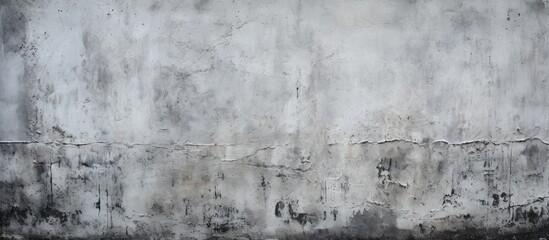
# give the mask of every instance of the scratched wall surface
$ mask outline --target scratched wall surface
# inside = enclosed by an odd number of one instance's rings
[[[0,0],[0,238],[58,237],[63,238],[158,238],[179,239],[232,238],[330,238],[416,239],[527,238],[547,236],[549,219],[549,0],[500,1],[338,1],[334,0],[256,1],[55,1]]]

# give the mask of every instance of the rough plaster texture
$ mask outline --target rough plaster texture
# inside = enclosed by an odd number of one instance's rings
[[[219,237],[266,238],[468,238],[541,237],[546,234],[549,203],[549,58],[549,4],[548,0],[526,1],[223,1],[32,1],[0,0],[0,233],[2,237],[56,237],[197,238]]]

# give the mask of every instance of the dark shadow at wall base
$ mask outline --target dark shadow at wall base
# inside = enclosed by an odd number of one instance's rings
[[[312,239],[318,240],[327,239],[354,239],[377,240],[390,240],[394,239],[419,240],[451,239],[458,240],[512,240],[533,239],[537,240],[549,238],[549,224],[535,229],[525,230],[509,233],[499,233],[497,229],[464,229],[456,231],[447,231],[435,233],[427,236],[414,236],[414,234],[405,230],[398,230],[387,234],[387,236],[375,237],[365,237],[360,234],[356,234],[343,231],[333,231],[325,229],[320,229],[313,232],[296,235],[275,236],[264,238],[255,238],[247,235],[231,237],[223,236],[211,236],[205,239],[218,240],[232,240],[255,239],[301,239],[305,240]],[[155,239],[160,235],[154,234],[149,235],[121,236],[93,236],[78,238],[67,236],[56,236],[24,235],[1,235],[0,239],[66,239],[100,239],[104,240],[117,239]],[[193,238],[180,238],[183,239],[195,239]]]
[[[306,233],[302,235],[295,235],[287,236],[277,239],[355,239],[378,240],[407,239],[405,240],[438,240],[443,239],[466,240],[501,240],[536,239],[534,240],[549,238],[549,224],[542,227],[531,229],[525,229],[514,232],[502,233],[497,230],[499,229],[465,229],[453,231],[446,231],[438,232],[428,235],[416,236],[411,231],[403,230],[399,230],[388,233],[384,236],[376,237],[364,237],[363,234],[355,234],[342,231],[340,232],[333,232],[329,230],[318,230],[313,233]],[[225,239],[223,238],[211,238],[214,239]]]

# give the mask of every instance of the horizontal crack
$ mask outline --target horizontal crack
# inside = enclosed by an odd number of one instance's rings
[[[253,164],[244,163],[226,162],[229,163],[234,163],[240,165],[248,166],[253,167],[271,169],[278,169],[285,170],[302,172],[303,173],[312,170],[311,168],[304,169],[300,168],[292,168],[287,166],[281,165],[271,165],[259,163]]]
[[[530,202],[522,204],[517,204],[511,205],[507,207],[503,208],[498,208],[501,210],[507,210],[511,208],[523,207],[531,205],[535,203],[539,203],[544,201],[544,200],[549,198],[549,196],[541,196],[531,200],[530,201]]]
[[[183,148],[191,146],[195,146],[199,147],[202,146],[207,147],[222,146],[234,146],[252,144],[258,144],[253,142],[247,143],[191,143],[187,142],[182,144],[173,143],[165,144],[141,143],[113,142],[102,141],[90,142],[68,142],[52,141],[48,142],[32,141],[22,141],[15,140],[11,141],[0,141],[0,145],[17,144],[33,144],[56,145],[73,146],[102,145],[123,145],[128,147],[141,146],[146,146],[170,149],[177,148]],[[352,142],[346,143],[336,142],[328,143],[328,146],[345,145],[373,145],[394,143],[401,142],[408,143],[420,146],[430,146],[438,143],[456,146],[475,144],[482,144],[487,145],[491,144],[496,145],[508,145],[512,143],[520,143],[537,140],[548,146],[549,142],[537,137],[532,137],[530,138],[518,139],[502,141],[478,140],[474,140],[454,143],[443,140],[436,140],[428,143],[426,142],[420,142],[404,139],[394,139],[379,141],[371,141],[367,140],[358,142]],[[262,149],[270,148],[269,146]]]
[[[248,145],[261,144],[265,140],[277,140],[280,138],[266,138],[268,139],[261,140],[244,142],[226,143],[194,143],[190,142],[180,143],[146,143],[134,142],[134,143],[115,141],[104,141],[82,142],[72,142],[50,141],[37,141],[33,140],[29,141],[23,140],[0,140],[0,145],[19,144],[25,145],[26,144],[34,144],[55,145],[76,146],[99,145],[122,145],[130,147],[137,146],[148,146],[168,148],[171,147],[184,147],[195,146],[199,147],[204,146],[204,147],[217,146],[237,146]],[[288,143],[284,144],[287,145]]]
[[[520,143],[524,142],[537,140],[541,142],[546,145],[549,145],[549,142],[537,137],[530,138],[518,139],[503,141],[476,140],[474,140],[454,143],[443,140],[437,140],[430,142],[420,142],[404,139],[394,139],[379,141],[367,141],[369,140],[357,142],[341,143],[337,142],[329,143],[328,146],[341,145],[361,145],[366,144],[370,145],[385,144],[399,142],[403,142],[421,146],[430,146],[439,143],[456,146],[474,144],[482,144],[486,145],[490,144],[497,145],[508,145],[512,143]]]
[[[268,146],[269,147],[265,147],[257,149],[252,153],[238,158],[230,159],[227,158],[221,159],[221,161],[226,162],[231,162],[238,161],[249,158],[250,157],[254,156],[260,152],[260,151],[271,150],[275,149],[274,147]]]
[[[239,145],[241,144],[220,144],[216,143],[208,144],[201,144],[191,143],[177,144],[173,143],[167,144],[138,143],[114,142],[104,142],[100,141],[94,142],[63,142],[53,141],[49,142],[31,141],[0,141],[0,145],[18,144],[25,145],[36,144],[53,145],[74,146],[78,147],[82,146],[97,145],[121,145],[129,147],[140,146],[144,146],[162,148],[170,149],[177,148],[182,148],[195,146],[200,147],[200,146],[209,147],[219,146],[223,147]]]

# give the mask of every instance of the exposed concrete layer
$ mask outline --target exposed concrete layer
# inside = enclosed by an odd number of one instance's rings
[[[498,237],[531,232],[521,237],[546,236],[549,201],[549,128],[548,38],[549,4],[546,0],[518,1],[208,1],[24,1],[0,0],[0,232],[1,236],[122,237],[206,238],[210,237],[287,238],[397,238]]]

